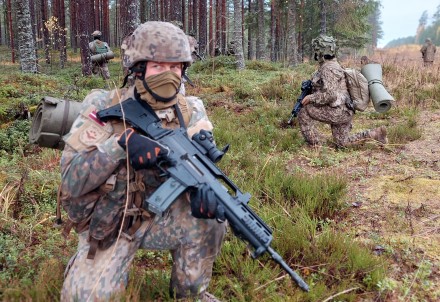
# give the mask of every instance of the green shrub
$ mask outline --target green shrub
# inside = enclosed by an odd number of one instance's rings
[[[0,151],[3,150],[9,153],[16,152],[22,152],[27,149],[29,145],[29,141],[28,134],[30,129],[31,121],[29,120],[15,120],[5,129],[0,129]]]
[[[392,126],[390,126],[388,130],[388,134],[389,142],[395,144],[402,144],[419,139],[422,135],[422,130],[418,127],[417,120],[417,111],[407,111],[406,116],[407,120],[403,121],[404,122],[397,123]]]

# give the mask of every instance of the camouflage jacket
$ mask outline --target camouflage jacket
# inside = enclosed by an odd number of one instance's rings
[[[313,92],[310,96],[310,103],[320,106],[327,105],[331,107],[345,106],[346,102],[350,100],[350,96],[347,88],[344,71],[336,59],[331,60],[327,60],[321,64],[317,72],[312,75]]]
[[[436,47],[434,44],[430,43],[426,43],[420,50],[422,54],[423,58],[425,62],[430,62],[434,61],[436,51]]]
[[[122,126],[110,122],[103,123],[97,119],[95,113],[110,106],[113,99],[119,99],[118,91],[94,90],[84,99],[80,115],[75,121],[70,131],[64,138],[66,145],[61,156],[61,170],[62,174],[60,199],[63,206],[68,215],[70,224],[79,232],[89,229],[91,238],[100,241],[102,247],[108,247],[115,238],[121,224],[124,210],[127,207],[132,215],[140,214],[132,197],[127,198],[127,191],[132,192],[142,191],[142,199],[146,194],[150,194],[165,180],[161,179],[157,168],[140,171],[134,174],[131,166],[127,170],[126,153],[117,142],[120,134],[123,130]],[[212,125],[208,118],[202,101],[195,97],[186,97],[189,115],[187,130],[189,137],[203,129],[212,130]],[[121,98],[123,100],[133,95],[134,86],[124,92]],[[129,178],[130,188],[127,190],[127,178]],[[127,219],[127,224],[134,220]],[[161,122],[166,128],[166,122]]]

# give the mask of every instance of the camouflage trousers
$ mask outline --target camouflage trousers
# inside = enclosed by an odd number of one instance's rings
[[[100,75],[102,76],[104,80],[106,80],[110,79],[110,74],[108,66],[108,64],[104,62],[105,63],[99,63],[101,64],[94,63],[92,67],[92,71],[93,75]]]
[[[298,120],[302,134],[307,143],[311,145],[319,145],[322,138],[316,128],[316,123],[321,122],[330,125],[333,138],[336,144],[341,146],[345,145],[352,127],[353,111],[341,106],[336,107],[324,106],[316,106],[313,104],[308,104],[301,109],[298,115]]]
[[[79,241],[77,253],[71,258],[65,272],[65,278],[61,294],[61,301],[108,301],[113,296],[123,292],[128,282],[128,275],[129,267],[138,249],[165,250],[171,250],[173,261],[170,284],[170,292],[178,298],[187,297],[196,297],[204,293],[208,286],[212,275],[212,269],[215,259],[219,253],[226,229],[226,223],[219,223],[214,219],[195,219],[191,214],[189,201],[180,197],[163,217],[156,217],[143,222],[141,226],[136,232],[132,241],[122,237],[108,249],[97,251],[94,260],[86,259],[89,248],[88,237],[88,231],[79,234]]]

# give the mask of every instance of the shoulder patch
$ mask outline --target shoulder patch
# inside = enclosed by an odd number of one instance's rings
[[[77,127],[65,142],[77,151],[93,148],[95,148],[97,144],[101,143],[111,136],[113,132],[113,128],[110,123],[105,123],[99,120],[96,115],[96,107],[92,105],[83,112],[79,118],[81,121],[77,125]]]

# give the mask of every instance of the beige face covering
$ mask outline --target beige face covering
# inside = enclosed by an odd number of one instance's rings
[[[169,98],[175,96],[180,86],[181,82],[181,78],[175,73],[171,71],[167,71],[156,75],[148,76],[145,80],[151,91],[161,97],[165,98]],[[154,109],[159,109],[170,106],[176,103],[178,99],[174,98],[173,100],[164,102],[156,100],[147,90],[144,86],[143,81],[139,79],[135,79],[135,84],[137,91],[140,95],[142,100],[145,100]]]

